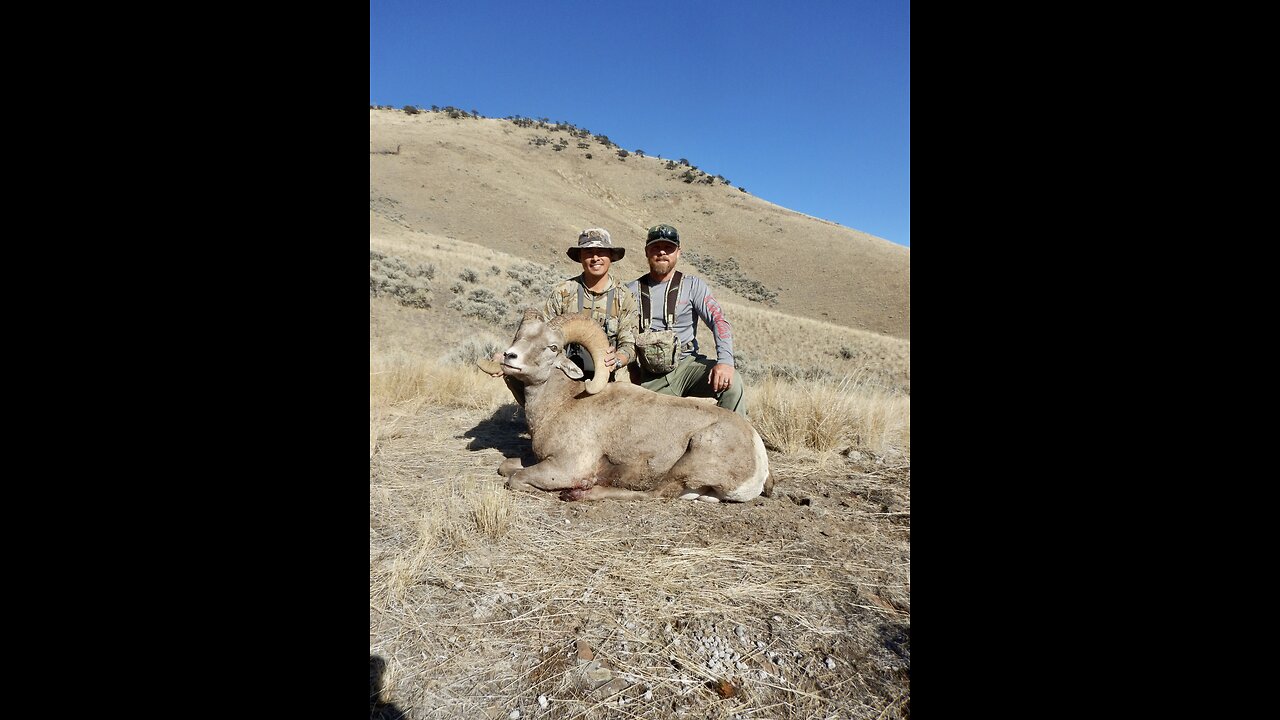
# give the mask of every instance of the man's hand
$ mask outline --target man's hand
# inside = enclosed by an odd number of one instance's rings
[[[631,361],[624,352],[620,355],[616,353],[616,348],[610,345],[604,357],[604,364],[608,371],[611,372]]]
[[[734,366],[723,364],[716,364],[712,369],[708,377],[708,381],[713,391],[718,393],[728,389],[732,384],[735,371]]]

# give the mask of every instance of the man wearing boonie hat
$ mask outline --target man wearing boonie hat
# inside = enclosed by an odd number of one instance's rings
[[[605,331],[610,346],[603,361],[611,375],[610,380],[630,381],[627,366],[635,357],[635,337],[638,312],[635,296],[610,271],[612,263],[625,257],[625,249],[613,245],[609,232],[602,228],[587,228],[580,233],[576,244],[567,249],[566,255],[582,265],[582,273],[566,280],[552,289],[541,314],[546,318],[588,310]],[[595,375],[590,354],[574,343],[569,356],[584,369],[587,379]]]
[[[718,406],[747,416],[747,407],[742,379],[735,376],[732,327],[704,279],[675,270],[680,254],[680,237],[676,228],[667,224],[660,224],[647,229],[645,252],[650,271],[627,285],[640,298],[641,316],[638,323],[640,332],[672,330],[676,334],[675,363],[673,368],[650,373],[642,363],[649,361],[648,355],[630,368],[640,385],[660,393],[685,397],[715,397]],[[696,334],[698,319],[710,328],[716,354],[715,360],[701,355]]]

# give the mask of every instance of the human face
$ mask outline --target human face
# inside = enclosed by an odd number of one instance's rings
[[[611,265],[612,250],[604,248],[585,248],[579,251],[580,261],[582,265],[584,274],[589,280],[597,280],[603,278],[608,272]]]
[[[661,280],[666,278],[675,269],[680,253],[679,247],[673,243],[665,241],[657,241],[646,246],[645,250],[646,258],[648,262],[651,276]]]

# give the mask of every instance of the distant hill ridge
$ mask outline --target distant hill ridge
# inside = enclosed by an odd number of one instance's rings
[[[644,228],[664,221],[677,227],[682,236],[682,269],[705,277],[718,297],[906,340],[910,339],[910,249],[883,239],[770,203],[732,185],[727,177],[706,173],[684,158],[672,160],[618,147],[612,141],[571,124],[526,118],[490,119],[453,108],[407,111],[378,105],[370,108],[370,195],[371,233],[374,217],[422,233],[457,239],[564,269],[566,276],[578,272],[564,253],[583,227],[604,226],[628,255],[613,267],[621,277],[630,280],[647,270],[643,254]]]

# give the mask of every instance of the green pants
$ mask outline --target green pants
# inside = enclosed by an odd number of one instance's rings
[[[714,392],[709,384],[708,379],[711,370],[716,365],[716,361],[699,355],[691,355],[684,358],[668,375],[652,376],[632,365],[631,369],[633,373],[639,372],[641,386],[659,393],[683,397],[713,397],[717,399],[718,406],[745,416],[747,411],[742,374],[735,372],[732,383],[728,389],[718,393]]]

